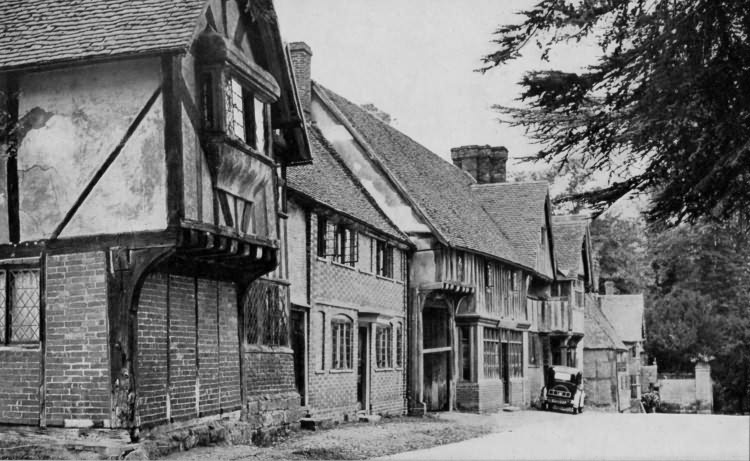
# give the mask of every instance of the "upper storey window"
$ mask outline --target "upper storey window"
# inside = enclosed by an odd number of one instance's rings
[[[226,131],[255,149],[264,154],[267,136],[265,104],[255,98],[252,92],[244,86],[235,78],[230,76],[227,80],[225,88],[225,113]]]

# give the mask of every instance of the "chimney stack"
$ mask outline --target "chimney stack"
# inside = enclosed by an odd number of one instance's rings
[[[288,45],[291,57],[294,76],[296,81],[299,98],[305,115],[309,119],[311,108],[311,64],[312,50],[305,42],[293,42]]]
[[[608,295],[614,295],[615,293],[615,285],[614,281],[605,281],[604,285],[605,287],[605,294]]]
[[[488,145],[482,146],[474,145],[451,148],[451,154],[454,165],[469,173],[479,184],[506,182],[506,164],[508,156],[508,152],[506,148],[501,146],[492,147]]]

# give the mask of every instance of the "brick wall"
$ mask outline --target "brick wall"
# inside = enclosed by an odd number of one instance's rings
[[[169,279],[169,334],[170,346],[169,350],[170,398],[171,418],[178,420],[197,416],[196,399],[196,379],[197,375],[196,352],[196,337],[195,296],[194,279],[185,277],[171,275]]]
[[[214,281],[199,279],[197,289],[198,311],[198,359],[199,363],[198,374],[200,387],[199,400],[199,411],[201,415],[218,413],[220,406],[219,394],[220,390],[219,369],[220,358],[218,349],[219,341],[218,331],[219,313],[217,308],[218,292],[218,284]]]
[[[358,326],[368,326],[369,332],[369,402],[373,413],[390,414],[401,414],[405,412],[406,375],[405,368],[385,370],[375,370],[376,354],[373,328],[366,323],[358,324],[360,311],[386,313],[406,328],[406,286],[402,281],[378,277],[372,273],[372,238],[359,234],[359,260],[354,267],[340,265],[317,257],[317,217],[312,214],[311,233],[312,254],[311,275],[311,295],[313,307],[311,311],[308,341],[309,379],[308,408],[314,416],[329,417],[339,420],[354,417],[358,411],[357,390]],[[353,360],[353,370],[331,370],[331,319],[341,314],[352,320],[353,336],[352,344]],[[401,251],[395,251],[394,276],[399,280]],[[407,341],[404,335],[404,364],[406,360]],[[325,365],[321,370],[320,361],[324,360]]]
[[[39,389],[41,382],[40,366],[41,362],[40,349],[24,350],[20,349],[14,350],[0,350],[0,423],[6,423],[30,425],[39,425],[40,408]]]
[[[46,287],[46,412],[48,425],[63,425],[65,419],[89,419],[96,422],[110,419],[110,385],[108,355],[106,270],[105,256],[103,252],[86,253],[49,256],[47,262]]]
[[[139,299],[138,316],[138,352],[137,363],[138,369],[137,408],[142,424],[153,424],[163,422],[167,419],[166,405],[168,381],[167,360],[168,336],[167,319],[167,276],[163,274],[149,274],[144,281]]]
[[[138,414],[143,425],[159,424],[167,421],[169,417],[179,420],[240,409],[239,349],[238,342],[236,289],[232,283],[155,273],[147,276],[141,291],[138,318]],[[168,399],[170,412],[166,411]]]
[[[218,282],[219,294],[219,308],[220,312],[219,323],[220,358],[220,381],[221,387],[220,392],[221,406],[223,411],[232,411],[241,407],[239,345],[237,308],[237,290],[235,284],[228,282]]]
[[[503,382],[498,379],[490,379],[477,382],[469,382],[461,381],[457,383],[456,390],[457,395],[456,403],[458,410],[477,412],[495,412],[499,410],[503,407]]]

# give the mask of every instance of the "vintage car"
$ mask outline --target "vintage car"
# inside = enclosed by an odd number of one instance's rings
[[[545,385],[541,391],[540,400],[542,409],[549,410],[555,407],[566,408],[572,408],[574,415],[583,412],[585,395],[583,388],[582,372],[575,368],[560,366],[551,366],[546,368],[545,379]]]

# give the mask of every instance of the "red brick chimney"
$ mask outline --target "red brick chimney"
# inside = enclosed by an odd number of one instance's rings
[[[492,147],[488,145],[483,146],[475,145],[469,145],[451,149],[451,154],[454,165],[469,173],[479,184],[506,182],[506,164],[508,156],[508,152],[506,148],[501,146]]]
[[[301,105],[305,115],[309,117],[310,113],[311,99],[311,64],[312,50],[305,42],[293,42],[288,45],[292,61],[294,75],[296,82]]]

